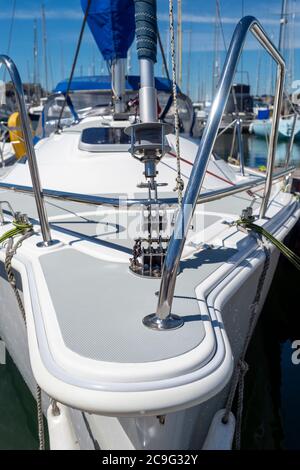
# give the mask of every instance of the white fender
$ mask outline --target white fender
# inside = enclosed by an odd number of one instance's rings
[[[235,425],[236,421],[234,416],[232,412],[229,413],[228,421],[226,424],[221,421],[223,417],[226,409],[222,409],[217,411],[213,418],[204,443],[202,449],[203,450],[231,450],[235,429]]]
[[[50,447],[51,450],[80,450],[80,447],[74,431],[74,429],[71,420],[69,411],[67,407],[59,403],[57,403],[60,412],[57,416],[53,412],[52,405],[48,406],[47,415],[48,429],[49,433]]]

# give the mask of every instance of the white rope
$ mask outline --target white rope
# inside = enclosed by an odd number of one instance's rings
[[[175,112],[175,125],[176,147],[177,170],[176,185],[173,191],[177,191],[178,195],[178,203],[180,207],[182,203],[184,184],[181,173],[180,152],[179,129],[179,119],[177,99],[176,67],[175,43],[174,22],[174,15],[173,0],[169,0],[169,15],[170,37],[171,49],[172,71],[172,85],[173,101]]]

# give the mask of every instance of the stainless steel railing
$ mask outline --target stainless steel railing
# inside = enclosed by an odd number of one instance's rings
[[[69,202],[75,202],[81,204],[96,206],[106,206],[119,208],[121,207],[134,209],[139,206],[145,206],[162,204],[168,206],[178,206],[178,198],[163,198],[152,201],[146,198],[138,198],[131,199],[126,197],[114,198],[96,195],[92,195],[60,191],[43,188],[43,196],[48,199],[52,199]],[[249,181],[228,187],[201,193],[197,200],[197,204],[201,204],[214,201],[229,196],[253,189],[263,186],[266,180],[265,175],[258,175],[258,173],[249,169],[249,173],[251,173],[256,177]],[[29,186],[0,182],[0,190],[11,191],[21,194],[34,195],[33,188]],[[277,172],[273,177],[273,181],[281,179],[290,175],[296,167],[292,166]]]
[[[169,245],[164,266],[156,314],[152,315],[152,327],[158,329],[164,329],[164,325],[172,325],[171,318],[171,311],[178,269],[187,234],[203,182],[210,155],[211,155],[223,114],[233,81],[238,63],[248,32],[251,31],[254,36],[273,58],[277,64],[277,81],[274,102],[274,114],[271,131],[268,155],[267,172],[263,197],[259,216],[264,218],[268,204],[271,190],[280,115],[285,72],[285,63],[279,52],[270,40],[257,19],[251,16],[246,16],[240,20],[235,29],[227,55],[222,74],[207,123],[203,134],[183,201]],[[146,324],[151,327],[151,319],[148,315]]]
[[[26,110],[23,88],[20,76],[15,64],[7,55],[0,55],[0,64],[3,64],[7,69],[10,75],[11,80],[14,86],[18,108],[20,113],[21,121],[21,127],[23,134],[26,151],[35,199],[38,214],[43,238],[43,244],[46,246],[52,245],[52,241],[50,229],[45,207],[40,181],[35,152],[32,140],[32,136]]]

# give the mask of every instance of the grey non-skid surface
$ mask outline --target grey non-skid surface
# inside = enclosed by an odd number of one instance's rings
[[[160,280],[142,279],[129,272],[128,265],[102,261],[81,253],[73,248],[45,255],[40,258],[46,281],[57,316],[63,339],[68,348],[85,357],[111,362],[144,362],[160,360],[179,355],[196,347],[203,339],[204,330],[200,320],[198,303],[193,288],[231,257],[235,250],[217,248],[199,253],[189,260],[181,263],[182,271],[178,277],[173,307],[173,312],[185,317],[185,324],[183,328],[159,334],[142,326],[142,317],[156,310],[157,298],[155,292],[159,290]],[[127,237],[111,239],[107,234],[107,227],[101,234],[101,220],[99,225],[99,215],[85,216],[77,216],[78,212],[95,211],[97,207],[68,202],[47,200],[47,212],[50,217],[60,216],[58,220],[51,222],[52,229],[68,231],[79,239],[88,237],[90,241],[131,254],[133,241]],[[246,194],[242,194],[201,206],[201,210],[214,211],[221,213],[238,214],[248,205],[251,198]],[[0,192],[0,199],[8,199],[15,210],[24,212],[34,219],[36,218],[35,202],[32,196],[8,192]],[[218,215],[207,215],[198,215],[204,229],[218,220]],[[112,232],[116,232],[116,227],[112,227]]]
[[[177,330],[161,332],[153,331],[143,326],[142,321],[144,316],[155,311],[157,300],[155,292],[159,290],[160,280],[142,279],[129,272],[128,265],[101,261],[71,248],[67,248],[58,252],[50,253],[39,258],[58,321],[63,339],[67,347],[82,356],[102,361],[126,363],[136,363],[156,361],[180,355],[196,347],[203,340],[204,330],[197,300],[195,296],[195,287],[235,253],[234,249],[208,249],[197,254],[191,260],[181,262],[181,271],[178,277],[172,312],[183,316],[185,322],[183,327]]]

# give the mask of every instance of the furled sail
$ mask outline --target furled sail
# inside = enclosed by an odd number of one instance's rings
[[[156,0],[134,0],[135,6],[135,13],[136,29],[137,43],[138,59],[149,59],[156,63],[157,49],[157,7]]]
[[[134,0],[91,0],[87,21],[94,38],[105,60],[110,61],[127,57],[127,52],[133,41],[135,33]],[[85,13],[89,0],[81,0],[82,9]]]

